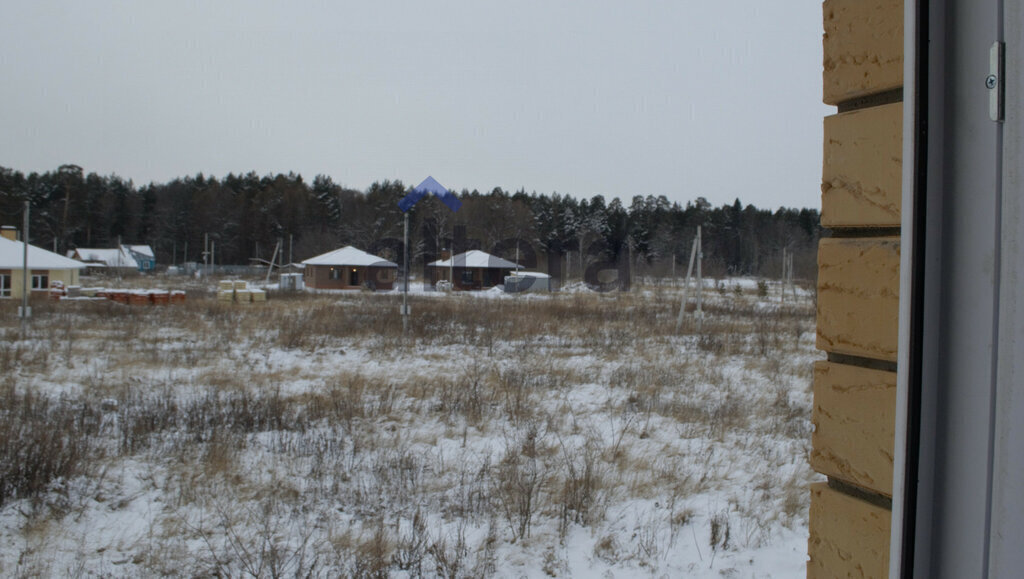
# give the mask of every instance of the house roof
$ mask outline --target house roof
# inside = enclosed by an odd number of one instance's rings
[[[124,245],[119,248],[77,248],[71,255],[77,255],[79,259],[88,262],[98,262],[110,267],[138,268],[138,264]]]
[[[145,257],[150,258],[155,258],[155,253],[149,245],[127,245],[128,250],[131,252],[137,253]]]
[[[520,267],[515,263],[479,250],[471,250],[454,256],[454,267],[479,268],[515,269]],[[432,267],[452,267],[451,259],[434,261],[428,265]]]
[[[28,249],[28,265],[30,269],[44,269],[48,270],[63,269],[78,269],[86,267],[83,263],[29,244]],[[24,244],[20,241],[14,241],[0,237],[0,269],[21,269],[24,264],[23,260]]]
[[[356,266],[399,267],[395,263],[363,251],[351,246],[347,246],[303,261],[302,265]]]

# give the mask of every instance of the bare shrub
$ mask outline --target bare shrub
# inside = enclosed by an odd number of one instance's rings
[[[535,453],[530,457],[528,449],[520,448],[508,451],[498,466],[496,477],[494,494],[497,498],[515,541],[528,536],[539,498],[541,487],[544,482],[544,466],[542,461],[538,460]]]
[[[389,571],[392,548],[391,541],[383,524],[378,523],[373,534],[367,539],[358,543],[352,576],[361,579],[380,579],[389,577]]]
[[[497,398],[501,400],[507,417],[514,425],[531,415],[533,411],[531,400],[532,391],[535,384],[535,376],[522,368],[514,368],[498,369],[495,386]]]
[[[327,416],[333,420],[338,420],[351,426],[353,421],[365,417],[367,412],[367,407],[365,399],[366,385],[366,378],[360,375],[349,375],[345,374],[328,383],[324,402]]]
[[[745,400],[732,392],[728,392],[723,399],[710,405],[707,419],[710,435],[719,440],[723,439],[728,433],[737,431],[746,425],[749,418],[748,406]]]
[[[641,565],[650,565],[658,558],[660,551],[660,546],[658,538],[660,534],[660,520],[656,517],[652,515],[640,520],[634,530],[632,538],[634,542],[635,554]]]
[[[559,506],[559,536],[564,539],[571,524],[591,525],[596,519],[594,509],[602,478],[598,467],[599,452],[593,442],[589,440],[580,448],[570,450],[562,443],[563,464],[565,473],[560,493],[556,499]]]
[[[593,551],[595,557],[613,565],[619,562],[621,555],[621,548],[618,541],[615,536],[611,534],[607,534],[596,541]]]
[[[710,545],[713,551],[724,550],[730,548],[731,532],[731,526],[728,513],[727,511],[720,511],[712,516],[709,521],[710,531]]]
[[[75,404],[64,400],[55,401],[28,391],[19,394],[12,385],[3,390],[0,414],[0,507],[11,499],[24,498],[37,499],[57,481],[86,473],[91,465],[100,459],[102,451],[96,440],[103,417],[98,408],[88,403]]]
[[[486,377],[477,364],[472,364],[456,379],[441,377],[437,383],[437,394],[434,410],[444,414],[450,419],[460,415],[471,425],[478,425],[484,416],[489,404],[488,394],[485,390]]]
[[[209,552],[213,573],[220,576],[283,577],[311,576],[317,573],[318,559],[312,552],[310,545],[312,530],[298,514],[272,497],[269,497],[239,512],[223,501],[214,501],[213,505],[218,529],[222,534],[224,540],[218,540],[202,521],[192,529],[200,535]]]
[[[429,552],[433,559],[438,576],[450,579],[455,579],[466,576],[468,549],[465,537],[465,529],[460,523],[455,530],[454,542],[443,530],[439,530],[437,535],[429,547]]]
[[[391,557],[392,564],[400,570],[407,571],[413,576],[421,576],[423,572],[423,565],[429,545],[430,540],[427,533],[425,520],[421,512],[417,510],[406,529],[402,529],[401,521],[399,521],[399,529],[398,534]]]
[[[489,519],[486,537],[477,552],[477,557],[471,575],[476,577],[493,576],[497,570],[496,551],[499,540],[496,521],[493,516]]]

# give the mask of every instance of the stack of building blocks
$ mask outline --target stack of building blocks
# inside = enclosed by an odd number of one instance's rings
[[[219,282],[218,297],[219,301],[243,303],[262,302],[266,302],[266,291],[253,288],[249,288],[247,282],[242,280],[223,280]]]
[[[221,280],[219,283],[219,288],[217,293],[218,301],[223,301],[230,302],[234,300],[234,280]]]

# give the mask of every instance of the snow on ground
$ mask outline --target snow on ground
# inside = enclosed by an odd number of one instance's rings
[[[8,312],[3,316],[0,367],[12,381],[2,396],[0,467],[15,480],[13,461],[47,463],[31,449],[80,447],[77,466],[31,490],[0,489],[0,575],[201,575],[426,576],[791,577],[805,575],[808,484],[818,477],[808,468],[811,363],[819,357],[813,347],[813,315],[808,295],[781,307],[777,295],[759,299],[756,286],[726,280],[707,287],[703,328],[688,314],[681,335],[674,334],[680,287],[647,287],[626,294],[597,294],[580,286],[556,295],[511,296],[498,292],[414,295],[411,337],[401,335],[397,292],[282,299],[247,306],[192,299],[185,307],[140,310],[114,304],[41,306],[25,338]]]

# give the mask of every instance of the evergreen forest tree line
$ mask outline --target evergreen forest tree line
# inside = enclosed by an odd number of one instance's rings
[[[217,264],[247,264],[255,260],[269,260],[276,245],[283,241],[283,252],[297,262],[348,244],[398,261],[404,221],[397,203],[410,189],[400,181],[376,181],[365,192],[341,186],[322,174],[309,183],[296,173],[261,176],[253,172],[216,178],[201,174],[140,186],[115,175],[101,176],[74,165],[63,165],[53,171],[26,174],[0,166],[0,224],[20,226],[24,201],[30,201],[30,242],[62,254],[77,247],[115,247],[118,242],[151,245],[160,264],[200,261],[206,235],[215,244]],[[488,192],[461,190],[462,209],[454,213],[435,199],[425,198],[410,211],[411,255],[414,265],[435,257],[441,250],[478,248],[510,259],[527,254],[558,256],[569,277],[577,277],[595,259],[617,264],[629,259],[634,275],[684,275],[697,226],[701,226],[705,276],[733,275],[780,276],[784,248],[794,256],[794,275],[802,279],[816,278],[816,246],[821,233],[818,210],[803,208],[760,209],[740,202],[714,207],[700,195],[683,206],[661,195],[633,196],[628,206],[619,199],[596,195],[588,199],[555,193],[509,192],[497,187]]]

